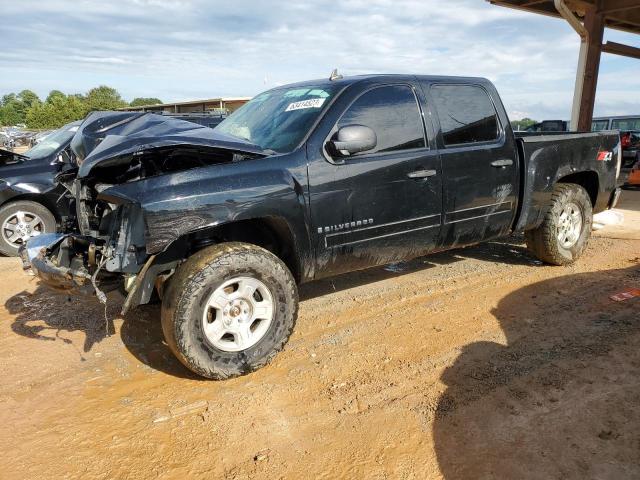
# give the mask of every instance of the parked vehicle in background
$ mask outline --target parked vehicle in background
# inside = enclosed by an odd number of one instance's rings
[[[623,162],[623,166],[633,164],[636,160],[640,160],[640,116],[618,116],[614,117],[604,117],[594,118],[592,124],[592,132],[616,130],[620,131],[620,136],[622,148]],[[544,120],[544,121],[536,123],[525,129],[525,132],[547,133],[558,132],[565,132],[570,131],[570,126],[568,121],[558,120]]]
[[[70,167],[71,153],[69,146],[71,139],[78,129],[81,121],[70,123],[48,135],[39,143],[22,154],[16,154],[8,151],[0,152],[0,254],[16,256],[19,248],[31,237],[47,233],[56,232],[70,213],[70,203],[66,196],[67,190],[55,181],[55,176],[64,169]]]
[[[635,162],[629,174],[625,187],[640,188],[640,159]]]
[[[592,131],[615,130],[619,130],[621,137],[623,160],[624,165],[631,165],[640,159],[640,116],[621,116],[594,118],[592,125]]]
[[[23,129],[23,124],[15,126],[9,127],[2,127],[0,130],[0,137],[2,141],[1,148],[12,151],[14,148],[22,146],[31,146],[31,139],[34,135],[34,133]]]
[[[530,126],[525,129],[526,132],[562,132],[569,131],[569,122],[561,120],[544,120],[544,121],[537,123]]]
[[[31,147],[32,147],[41,142],[46,137],[54,131],[55,130],[43,130],[45,131],[40,131],[36,133],[32,136],[30,138],[30,143]]]
[[[23,154],[16,154],[8,150],[0,151],[0,254],[16,256],[20,246],[33,236],[64,230],[76,229],[75,200],[71,193],[73,180],[77,167],[74,154],[69,147],[72,139],[82,121],[76,121],[69,124],[42,137],[37,144]],[[192,124],[215,126],[223,120],[224,116],[199,113],[152,115],[156,118],[167,117],[185,119]],[[101,131],[94,136],[96,146],[107,134],[118,134],[117,125],[107,130],[103,124]],[[119,120],[144,115],[137,112],[120,112],[115,114]],[[61,182],[60,175],[68,177]]]
[[[33,237],[20,251],[26,268],[31,267],[44,284],[73,293],[93,292],[106,303],[105,290],[124,287],[127,295],[122,312],[149,301],[154,290],[162,297],[161,323],[168,346],[185,366],[203,377],[223,379],[251,372],[269,362],[288,340],[297,319],[299,283],[485,241],[523,231],[529,248],[542,261],[557,265],[571,264],[581,256],[591,235],[592,214],[614,206],[619,194],[616,184],[620,169],[619,135],[614,132],[554,135],[514,134],[496,88],[487,79],[404,75],[379,75],[345,78],[333,74],[330,79],[287,85],[259,94],[214,129],[193,128],[183,121],[145,116],[118,121],[118,135],[108,135],[97,146],[93,135],[118,118],[94,114],[84,122],[71,143],[79,166],[74,186],[79,232]]]
[[[627,131],[640,131],[640,115],[631,115],[627,116],[595,117],[592,122],[592,131],[614,130]]]

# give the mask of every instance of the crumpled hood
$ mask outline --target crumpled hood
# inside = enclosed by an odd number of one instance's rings
[[[72,140],[71,145],[79,166],[78,177],[82,178],[88,176],[93,167],[113,159],[152,149],[185,145],[227,150],[264,155],[269,153],[257,146],[233,137],[221,134],[210,128],[187,121],[150,113],[126,112],[93,112],[85,119]]]

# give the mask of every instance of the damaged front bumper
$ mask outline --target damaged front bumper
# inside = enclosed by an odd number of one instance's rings
[[[92,274],[89,270],[82,255],[71,255],[74,240],[79,240],[71,234],[57,234],[46,234],[30,239],[25,246],[21,247],[19,253],[24,269],[33,273],[45,285],[55,290],[71,294],[90,295],[95,294],[103,304],[107,300],[103,291],[97,286],[96,278],[101,268],[96,268]]]
[[[31,239],[21,248],[19,253],[25,270],[30,271],[45,285],[57,291],[73,295],[96,295],[99,301],[104,304],[107,299],[104,293],[125,286],[125,278],[132,280],[126,289],[127,297],[123,305],[122,314],[141,304],[148,303],[155,287],[161,292],[162,282],[172,274],[178,262],[155,262],[156,256],[152,254],[137,273],[111,272],[101,268],[108,264],[108,258],[101,257],[99,262],[96,258],[95,247],[90,238],[75,234],[45,234]]]
[[[91,275],[80,269],[72,269],[71,265],[66,266],[56,265],[50,254],[71,235],[57,234],[46,234],[30,239],[26,246],[22,246],[19,253],[25,270],[30,271],[48,286],[57,290],[76,292],[84,294],[94,293],[91,284]]]

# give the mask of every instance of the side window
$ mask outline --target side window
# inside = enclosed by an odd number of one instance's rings
[[[445,146],[492,141],[497,139],[499,135],[499,125],[495,108],[488,95],[484,89],[478,86],[466,85],[434,85],[430,90],[437,110]]]
[[[606,130],[608,125],[608,120],[597,120],[592,122],[592,131],[596,132]]]
[[[612,130],[640,130],[640,118],[626,118],[624,119],[614,119],[612,122]]]
[[[376,87],[363,94],[351,105],[338,122],[338,128],[355,124],[367,126],[375,131],[377,138],[377,146],[373,149],[359,155],[381,152],[387,152],[426,147],[422,119],[414,92],[410,87],[402,85]]]

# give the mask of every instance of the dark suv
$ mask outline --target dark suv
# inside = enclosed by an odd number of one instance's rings
[[[23,154],[3,151],[0,162],[0,254],[16,256],[19,248],[31,237],[56,231],[59,225],[70,213],[70,203],[65,198],[66,189],[53,178],[70,164],[71,152],[68,146],[82,121],[77,121],[68,124],[48,135],[36,145]]]

